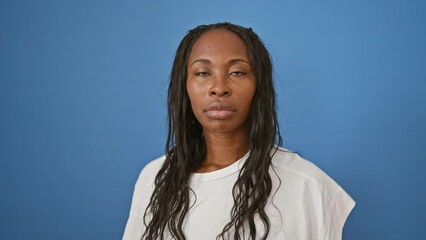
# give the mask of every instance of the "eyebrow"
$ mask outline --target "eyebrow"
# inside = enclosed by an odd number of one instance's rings
[[[247,60],[239,58],[235,58],[237,59],[232,59],[228,61],[228,65],[229,64],[231,65],[239,62],[243,62],[246,63],[250,65],[250,64]],[[207,59],[197,59],[193,61],[190,66],[194,65],[196,63],[201,62],[199,63],[211,64],[211,61]]]
[[[212,63],[211,62],[211,61],[207,59],[197,59],[193,61],[190,66],[191,66],[198,62],[208,64]]]

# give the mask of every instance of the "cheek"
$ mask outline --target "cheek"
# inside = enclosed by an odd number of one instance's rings
[[[192,109],[192,110],[198,119],[198,113],[200,110],[201,101],[202,99],[199,92],[193,85],[189,84],[187,84],[187,92],[190,102]]]
[[[249,86],[245,86],[244,88],[240,88],[239,92],[240,100],[241,107],[244,107],[247,111],[251,107],[252,101],[254,97],[255,91],[255,86],[251,85]]]
[[[253,100],[253,95],[249,96],[251,97],[247,97],[246,102],[242,108],[244,109],[243,112],[244,110],[243,116],[244,114],[244,120],[245,122],[248,118],[252,110]]]
[[[186,89],[187,93],[191,100],[196,99],[197,95],[199,95],[200,87],[192,81],[189,79],[188,78],[186,85]]]

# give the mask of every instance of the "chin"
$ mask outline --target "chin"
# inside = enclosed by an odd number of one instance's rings
[[[242,124],[238,124],[228,121],[221,121],[217,120],[219,121],[211,121],[208,123],[204,125],[203,124],[204,131],[212,132],[213,133],[227,133],[238,132],[244,130],[244,125]]]
[[[231,132],[235,129],[226,124],[218,123],[216,124],[211,124],[205,127],[204,126],[205,131],[221,133],[226,133]]]

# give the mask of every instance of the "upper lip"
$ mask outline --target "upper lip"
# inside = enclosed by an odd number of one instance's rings
[[[236,110],[235,106],[228,102],[224,102],[214,101],[210,103],[203,109],[204,112],[217,110],[218,111],[222,110],[231,111],[236,111]]]

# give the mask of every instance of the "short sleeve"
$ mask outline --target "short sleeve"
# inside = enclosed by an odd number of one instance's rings
[[[133,239],[137,236],[140,235],[140,224],[141,220],[138,214],[136,214],[137,210],[138,206],[137,208],[138,198],[139,198],[141,189],[137,186],[139,186],[138,182],[139,184],[140,175],[135,185],[131,205],[129,216],[125,229],[124,234],[122,239],[125,240],[129,240]]]
[[[347,218],[354,207],[355,206],[355,202],[343,189],[339,187],[332,201],[330,212],[330,217],[328,233],[326,239],[327,240],[341,240],[342,238],[343,228]]]
[[[126,225],[122,239],[125,240],[139,239],[142,234],[143,228],[143,217],[146,208],[150,200],[154,187],[155,176],[162,165],[164,161],[165,157],[163,156],[156,159],[147,164],[140,173],[138,178],[134,187],[134,191],[128,220]]]

